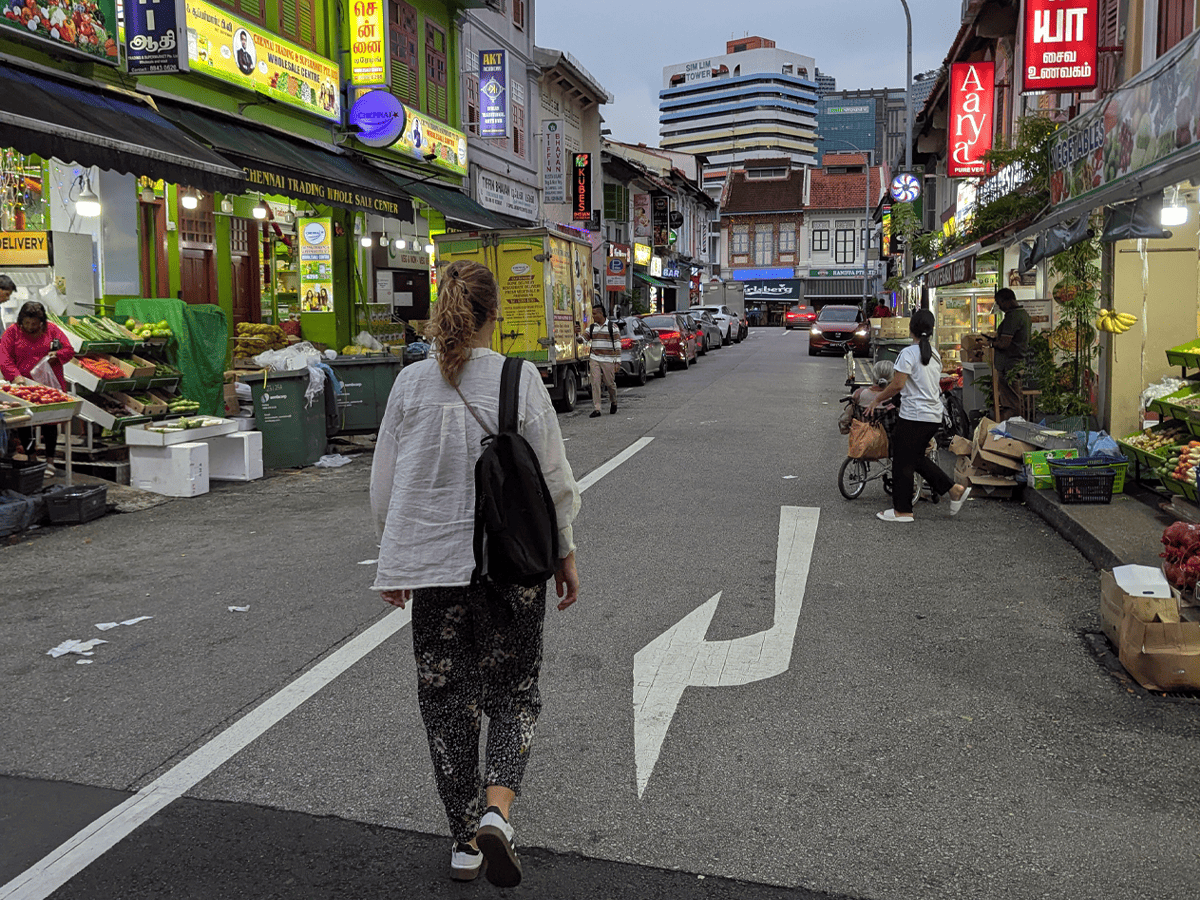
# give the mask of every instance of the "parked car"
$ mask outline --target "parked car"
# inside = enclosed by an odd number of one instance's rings
[[[724,345],[725,341],[724,333],[711,314],[699,308],[691,308],[685,312],[701,323],[704,334],[704,349],[700,352],[705,352],[709,349],[718,348]]]
[[[824,351],[833,350],[843,354],[848,349],[852,349],[855,356],[867,356],[870,350],[870,328],[861,311],[857,306],[830,305],[822,308],[810,328],[808,355],[816,355]]]
[[[667,359],[663,342],[657,331],[646,325],[640,318],[631,317],[617,320],[616,324],[621,336],[621,361],[619,375],[644,386],[651,371],[658,377],[664,377],[667,373]]]
[[[707,305],[689,308],[688,312],[702,311],[707,312],[717,325],[721,333],[723,345],[740,341],[742,336],[737,315],[726,305]]]
[[[739,341],[748,337],[749,325],[749,321],[747,313],[743,312],[738,315],[739,333]]]
[[[811,307],[806,305],[793,305],[786,311],[784,319],[785,330],[790,330],[795,327],[810,327],[817,317],[817,311]]]
[[[697,358],[696,333],[689,324],[686,317],[673,313],[647,315],[640,317],[643,324],[657,333],[663,344],[665,359],[685,369]]]
[[[694,337],[697,353],[697,357],[706,355],[708,348],[709,340],[706,336],[705,325],[700,321],[698,317],[686,312],[675,313],[680,316],[684,321],[687,327]]]

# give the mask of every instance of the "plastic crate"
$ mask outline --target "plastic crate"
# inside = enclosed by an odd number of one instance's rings
[[[1069,459],[1048,460],[1052,472],[1080,470],[1095,471],[1109,469],[1114,473],[1113,493],[1123,493],[1128,460],[1122,457],[1106,456],[1094,456]]]
[[[1061,504],[1107,504],[1111,502],[1113,491],[1113,484],[1116,473],[1111,469],[1094,469],[1060,470],[1054,467],[1053,472],[1056,490]]]
[[[1160,467],[1167,462],[1167,457],[1157,452],[1146,450],[1134,444],[1129,443],[1130,439],[1139,437],[1143,432],[1139,431],[1122,438],[1116,439],[1118,444],[1127,457],[1131,457],[1143,465],[1152,469]],[[1157,434],[1173,429],[1186,429],[1185,424],[1174,419],[1169,419],[1156,425],[1151,426],[1144,430]],[[1181,435],[1176,439],[1181,443],[1187,443],[1186,436]]]
[[[46,462],[36,462],[8,459],[0,461],[0,489],[12,490],[25,495],[35,494],[41,490],[46,466]]]
[[[1197,488],[1195,484],[1177,479],[1170,475],[1164,474],[1160,476],[1163,485],[1171,493],[1185,498],[1193,503],[1198,502]]]
[[[62,489],[56,492],[46,494],[45,499],[47,515],[51,524],[81,524],[100,517],[107,512],[106,503],[107,488],[103,486],[77,486]]]
[[[1167,360],[1169,365],[1177,365],[1189,368],[1195,368],[1200,367],[1200,338],[1170,349],[1166,351]]]

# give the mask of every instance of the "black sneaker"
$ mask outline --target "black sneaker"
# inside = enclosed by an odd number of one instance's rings
[[[514,830],[497,807],[492,806],[486,810],[477,833],[476,842],[486,861],[485,876],[490,883],[498,887],[505,888],[518,886],[522,878],[522,868],[513,845]]]
[[[598,410],[594,410],[589,416],[589,418],[601,417],[601,412]]]
[[[618,407],[616,403],[613,403],[610,407],[610,414],[615,414],[617,411]]]

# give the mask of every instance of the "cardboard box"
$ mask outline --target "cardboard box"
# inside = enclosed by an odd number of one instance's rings
[[[966,486],[970,486],[970,478],[972,474],[977,474],[971,465],[969,457],[963,456],[959,456],[956,461],[953,479],[955,483]]]
[[[1055,459],[1063,459],[1078,458],[1080,452],[1076,449],[1059,449],[1057,450],[1036,450],[1025,453],[1023,459],[1025,467],[1027,484],[1036,489],[1055,489],[1055,483],[1048,460]]]
[[[228,382],[223,385],[223,394],[225,415],[230,416],[237,415],[240,411],[240,404],[235,383]]]
[[[989,474],[970,474],[969,483],[972,490],[971,497],[1004,500],[1012,498],[1018,486],[1014,478],[1000,476]]]
[[[1144,622],[1132,615],[1125,615],[1122,621],[1119,636],[1119,659],[1128,672],[1145,688],[1159,691],[1182,690],[1200,690],[1200,622]]]
[[[1122,566],[1118,571],[1106,570],[1101,573],[1101,595],[1100,610],[1101,628],[1114,646],[1118,646],[1122,621],[1127,614],[1144,621],[1180,622],[1178,601],[1162,573],[1161,569],[1144,566]],[[1136,593],[1127,592],[1118,582],[1119,577]]]
[[[983,362],[985,357],[985,351],[989,349],[983,338],[983,334],[975,333],[965,333],[960,340],[960,359],[964,362]]]
[[[1021,470],[1022,466],[1020,460],[981,449],[975,449],[970,457],[971,465],[980,472],[996,474],[1012,474]]]
[[[1006,457],[1016,461],[1017,465],[1012,468],[1020,468],[1025,453],[1035,451],[1038,447],[1013,438],[1000,437],[991,433],[991,429],[998,427],[997,423],[985,417],[980,422],[975,434],[975,444],[980,450]]]
[[[142,378],[154,376],[156,369],[156,364],[132,354],[128,357],[128,362],[132,369],[132,373],[135,378]]]
[[[957,435],[950,440],[949,449],[952,454],[958,457],[971,456],[973,449],[972,441]]]
[[[909,333],[910,319],[906,317],[889,317],[881,319],[880,334],[881,338],[892,338],[899,339],[908,337]]]
[[[154,400],[150,403],[144,403],[122,392],[110,392],[109,396],[126,406],[130,410],[139,415],[152,417],[165,414],[168,408],[166,403],[159,400]]]

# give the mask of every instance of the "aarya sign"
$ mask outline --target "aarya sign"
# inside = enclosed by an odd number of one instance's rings
[[[990,62],[953,63],[951,70],[948,177],[957,178],[987,175],[988,166],[982,157],[992,147],[995,85],[994,76],[994,63]]]
[[[1098,0],[1025,0],[1024,91],[1071,90],[1089,90],[1097,85],[1098,15]]]

